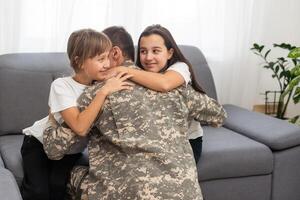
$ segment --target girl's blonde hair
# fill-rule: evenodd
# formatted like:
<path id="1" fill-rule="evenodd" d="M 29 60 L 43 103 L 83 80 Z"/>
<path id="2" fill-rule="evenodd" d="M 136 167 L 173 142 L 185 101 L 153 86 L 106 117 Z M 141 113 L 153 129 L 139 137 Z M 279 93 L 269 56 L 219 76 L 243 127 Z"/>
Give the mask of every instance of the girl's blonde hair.
<path id="1" fill-rule="evenodd" d="M 71 34 L 68 40 L 67 51 L 68 56 L 70 61 L 70 64 L 76 72 L 79 70 L 85 60 L 89 58 L 92 58 L 105 52 L 110 50 L 112 46 L 110 41 L 106 35 L 100 32 L 98 32 L 92 29 L 83 29 L 75 31 Z"/>

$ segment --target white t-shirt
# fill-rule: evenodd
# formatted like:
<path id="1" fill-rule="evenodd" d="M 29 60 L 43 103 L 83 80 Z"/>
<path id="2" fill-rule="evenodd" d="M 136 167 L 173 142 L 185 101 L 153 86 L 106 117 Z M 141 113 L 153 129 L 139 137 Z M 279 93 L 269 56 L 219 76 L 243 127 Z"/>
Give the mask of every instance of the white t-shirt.
<path id="1" fill-rule="evenodd" d="M 191 76 L 188 65 L 186 63 L 182 62 L 176 62 L 176 63 L 170 66 L 167 70 L 172 70 L 177 72 L 184 78 L 185 82 L 186 85 L 191 82 Z M 189 125 L 188 136 L 189 134 L 189 139 L 195 139 L 203 136 L 203 130 L 199 122 L 192 120 L 190 124 Z"/>
<path id="2" fill-rule="evenodd" d="M 86 85 L 81 84 L 77 82 L 71 77 L 65 77 L 63 78 L 59 78 L 54 81 L 51 85 L 48 104 L 54 117 L 58 123 L 62 124 L 63 122 L 62 116 L 59 112 L 72 107 L 78 107 L 77 100 L 83 92 L 86 87 Z M 46 127 L 46 124 L 48 120 L 48 116 L 38 121 L 37 121 L 30 127 L 23 129 L 23 133 L 26 135 L 31 135 L 35 137 L 43 144 L 43 132 Z"/>

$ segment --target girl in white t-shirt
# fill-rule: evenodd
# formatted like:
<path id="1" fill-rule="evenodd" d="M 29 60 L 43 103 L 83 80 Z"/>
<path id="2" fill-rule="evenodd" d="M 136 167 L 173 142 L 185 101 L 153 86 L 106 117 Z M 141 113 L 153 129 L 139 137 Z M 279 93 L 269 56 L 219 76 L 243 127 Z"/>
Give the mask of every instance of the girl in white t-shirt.
<path id="1" fill-rule="evenodd" d="M 119 73 L 115 76 L 107 80 L 103 87 L 99 91 L 89 106 L 84 111 L 80 112 L 77 107 L 77 100 L 83 91 L 87 86 L 91 85 L 93 81 L 104 81 L 111 74 L 107 71 L 110 67 L 108 55 L 111 48 L 111 42 L 104 34 L 90 29 L 84 29 L 74 32 L 69 36 L 67 51 L 70 63 L 76 74 L 71 77 L 57 78 L 51 85 L 49 100 L 49 105 L 51 113 L 59 124 L 63 123 L 73 130 L 79 136 L 86 136 L 91 126 L 101 109 L 106 97 L 112 93 L 120 90 L 129 89 L 132 84 L 125 81 L 132 76 L 125 73 Z M 60 160 L 56 161 L 49 160 L 43 149 L 42 138 L 48 117 L 36 122 L 33 126 L 23 130 L 25 135 L 21 151 L 23 159 L 24 178 L 22 183 L 21 190 L 22 196 L 24 200 L 40 199 L 63 200 L 65 196 L 66 183 L 68 179 L 68 175 L 73 166 L 80 155 L 79 154 L 67 155 Z"/>
<path id="2" fill-rule="evenodd" d="M 190 63 L 183 55 L 177 45 L 170 32 L 165 28 L 159 25 L 153 25 L 146 28 L 140 35 L 138 43 L 136 65 L 145 70 L 145 71 L 132 68 L 123 67 L 123 66 L 111 69 L 118 72 L 125 72 L 134 76 L 131 79 L 131 80 L 153 90 L 162 92 L 166 92 L 185 84 L 192 84 L 195 90 L 204 93 L 203 89 L 198 84 L 193 78 L 194 76 Z M 191 144 L 196 162 L 198 162 L 202 151 L 202 141 L 203 131 L 199 122 L 191 120 L 188 134 L 190 143 Z"/>

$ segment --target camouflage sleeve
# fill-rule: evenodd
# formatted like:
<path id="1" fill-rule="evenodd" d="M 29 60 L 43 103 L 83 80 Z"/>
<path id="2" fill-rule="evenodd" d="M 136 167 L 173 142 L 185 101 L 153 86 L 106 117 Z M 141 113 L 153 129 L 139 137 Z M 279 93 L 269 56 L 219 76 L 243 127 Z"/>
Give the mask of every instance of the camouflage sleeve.
<path id="1" fill-rule="evenodd" d="M 209 124 L 213 126 L 218 126 L 216 127 L 222 126 L 227 115 L 223 107 L 215 100 L 209 97 L 205 94 L 200 93 L 195 91 L 189 84 L 186 89 L 187 93 L 187 104 L 189 111 L 189 115 L 197 121 Z"/>
<path id="2" fill-rule="evenodd" d="M 63 158 L 63 156 L 67 154 L 78 153 L 82 151 L 87 144 L 87 137 L 81 137 L 76 134 L 69 128 L 63 126 L 57 123 L 54 118 L 50 117 L 43 135 L 43 143 L 44 149 L 49 159 L 56 160 Z M 98 90 L 102 85 L 101 83 L 97 83 L 92 86 L 85 89 L 82 95 L 78 98 L 78 103 L 80 111 L 84 110 L 90 103 L 96 94 Z"/>
<path id="3" fill-rule="evenodd" d="M 79 200 L 77 199 L 84 200 L 88 200 L 88 193 L 89 167 L 87 166 L 83 166 L 77 165 L 71 170 L 70 177 L 68 180 L 68 182 L 66 188 L 66 196 L 65 198 L 69 200 Z"/>
<path id="4" fill-rule="evenodd" d="M 79 110 L 81 111 L 85 109 L 91 102 L 96 95 L 98 90 L 102 87 L 104 83 L 102 82 L 98 82 L 100 83 L 95 83 L 95 84 L 91 86 L 86 88 L 82 94 L 80 96 L 77 101 L 77 102 L 79 106 Z"/>
<path id="5" fill-rule="evenodd" d="M 45 152 L 49 158 L 49 159 L 56 160 L 62 159 L 64 155 L 82 152 L 86 146 L 87 142 L 87 138 L 81 137 L 77 135 L 69 128 L 67 128 L 57 123 L 54 118 L 49 117 L 49 120 L 48 120 L 46 129 L 44 130 L 43 137 L 43 145 Z"/>

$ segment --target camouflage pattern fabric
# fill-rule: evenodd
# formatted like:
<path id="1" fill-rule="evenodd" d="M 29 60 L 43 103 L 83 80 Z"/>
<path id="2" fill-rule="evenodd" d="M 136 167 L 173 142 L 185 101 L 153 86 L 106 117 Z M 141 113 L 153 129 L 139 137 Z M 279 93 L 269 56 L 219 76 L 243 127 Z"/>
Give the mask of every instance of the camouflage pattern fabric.
<path id="1" fill-rule="evenodd" d="M 184 86 L 167 93 L 161 93 L 149 90 L 143 87 L 135 85 L 133 91 L 126 91 L 114 93 L 108 97 L 101 114 L 95 124 L 101 132 L 101 134 L 92 134 L 88 144 L 90 168 L 89 173 L 88 189 L 89 199 L 176 199 L 181 200 L 202 199 L 201 191 L 198 182 L 196 167 L 191 147 L 188 141 L 188 120 L 194 118 L 199 121 L 201 121 L 218 126 L 222 124 L 226 114 L 222 107 L 214 100 L 205 95 L 195 92 L 191 86 L 184 87 Z M 86 90 L 80 100 L 79 104 L 82 110 L 89 104 L 102 84 L 101 83 Z"/>
<path id="2" fill-rule="evenodd" d="M 59 160 L 63 158 L 65 154 L 72 154 L 82 152 L 87 145 L 88 139 L 87 137 L 83 137 L 79 136 L 72 131 L 71 129 L 67 128 L 64 124 L 62 125 L 58 124 L 54 118 L 53 117 L 49 117 L 49 119 L 47 123 L 47 127 L 44 131 L 43 136 L 43 143 L 44 149 L 49 159 L 55 160 Z"/>
<path id="3" fill-rule="evenodd" d="M 160 93 L 135 85 L 134 90 L 114 93 L 107 98 L 95 125 L 101 132 L 90 133 L 88 146 L 90 169 L 79 185 L 72 177 L 81 177 L 83 171 L 74 168 L 71 177 L 69 191 L 73 199 L 84 194 L 88 194 L 88 199 L 104 200 L 109 199 L 176 199 L 181 200 L 202 199 L 201 191 L 198 182 L 196 167 L 191 147 L 188 141 L 188 121 L 192 119 L 217 126 L 221 125 L 226 116 L 224 109 L 214 100 L 203 94 L 195 92 L 191 86 L 183 86 L 166 93 Z M 65 152 L 70 146 L 78 141 L 75 135 L 62 128 L 53 128 L 50 123 L 47 131 L 54 134 L 44 134 L 44 147 L 47 153 L 54 154 L 60 151 Z M 85 90 L 84 94 L 79 99 L 80 110 L 85 109 L 89 104 L 102 84 L 100 83 Z"/>
<path id="4" fill-rule="evenodd" d="M 88 183 L 88 170 L 89 170 L 87 166 L 75 166 L 72 170 L 70 176 L 69 182 L 67 185 L 67 195 L 66 199 L 69 200 L 88 200 L 88 195 L 87 191 Z"/>

